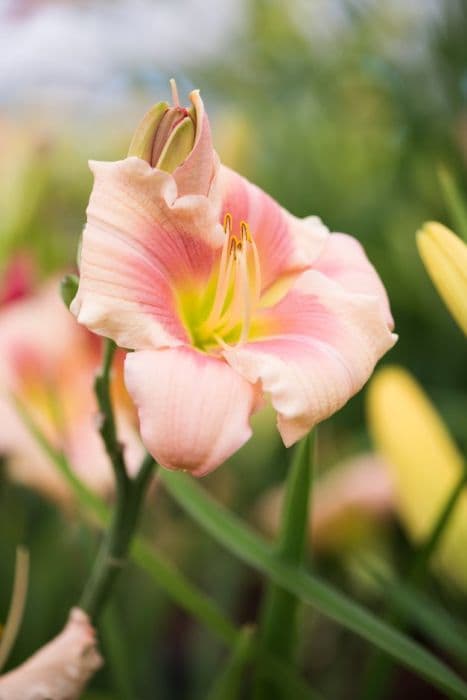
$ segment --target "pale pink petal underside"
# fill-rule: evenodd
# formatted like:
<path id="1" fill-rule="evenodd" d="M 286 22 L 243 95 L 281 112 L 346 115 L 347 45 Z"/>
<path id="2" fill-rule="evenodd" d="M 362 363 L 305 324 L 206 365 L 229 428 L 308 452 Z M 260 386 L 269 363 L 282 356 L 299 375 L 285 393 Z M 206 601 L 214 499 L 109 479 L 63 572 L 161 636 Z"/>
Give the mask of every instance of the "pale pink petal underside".
<path id="1" fill-rule="evenodd" d="M 127 388 L 138 409 L 142 440 L 155 459 L 165 468 L 187 470 L 199 477 L 219 466 L 247 441 L 252 435 L 248 420 L 257 405 L 257 390 L 229 367 L 223 360 L 203 354 L 189 348 L 181 347 L 155 351 L 141 351 L 128 354 L 125 364 L 125 380 Z"/>

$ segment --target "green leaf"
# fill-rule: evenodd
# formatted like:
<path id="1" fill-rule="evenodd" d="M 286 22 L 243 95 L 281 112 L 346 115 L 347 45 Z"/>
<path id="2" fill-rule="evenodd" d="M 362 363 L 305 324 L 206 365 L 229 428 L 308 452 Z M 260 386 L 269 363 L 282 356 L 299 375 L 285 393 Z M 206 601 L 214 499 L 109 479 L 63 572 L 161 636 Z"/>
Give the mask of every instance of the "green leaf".
<path id="1" fill-rule="evenodd" d="M 438 175 L 445 201 L 451 220 L 451 225 L 457 234 L 467 241 L 467 208 L 461 192 L 451 172 L 441 165 L 438 170 Z"/>
<path id="2" fill-rule="evenodd" d="M 414 625 L 437 645 L 442 647 L 445 651 L 449 652 L 463 664 L 467 664 L 467 628 L 454 618 L 437 602 L 424 593 L 398 581 L 393 581 L 369 571 L 383 593 L 399 615 Z"/>
<path id="3" fill-rule="evenodd" d="M 252 627 L 244 627 L 239 633 L 234 647 L 226 665 L 217 679 L 208 695 L 207 700 L 238 700 L 241 696 L 242 688 L 242 684 L 245 668 L 252 654 L 252 644 L 254 639 Z"/>
<path id="4" fill-rule="evenodd" d="M 276 550 L 277 557 L 282 561 L 294 566 L 299 566 L 302 561 L 308 530 L 308 510 L 312 472 L 311 457 L 314 445 L 314 436 L 310 435 L 297 445 L 286 482 L 286 490 L 282 514 L 280 532 Z M 265 595 L 259 630 L 259 641 L 261 649 L 287 661 L 293 661 L 296 642 L 298 601 L 296 596 L 275 583 L 271 581 Z M 279 698 L 285 696 L 287 689 L 273 688 L 260 666 L 256 679 L 255 696 L 256 700 Z"/>
<path id="5" fill-rule="evenodd" d="M 297 596 L 304 602 L 313 606 L 322 613 L 368 641 L 442 690 L 462 698 L 467 698 L 467 685 L 443 663 L 408 637 L 390 626 L 316 577 L 279 560 L 269 545 L 240 521 L 237 517 L 218 504 L 190 477 L 180 473 L 161 471 L 161 479 L 172 496 L 191 517 L 217 541 L 246 563 L 270 577 L 281 586 Z"/>

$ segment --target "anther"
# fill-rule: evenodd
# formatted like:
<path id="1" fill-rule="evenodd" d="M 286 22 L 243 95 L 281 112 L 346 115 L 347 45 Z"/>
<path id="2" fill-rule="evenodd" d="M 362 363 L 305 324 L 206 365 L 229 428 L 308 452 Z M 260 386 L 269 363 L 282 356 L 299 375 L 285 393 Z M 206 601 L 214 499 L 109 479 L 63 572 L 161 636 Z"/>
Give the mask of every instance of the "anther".
<path id="1" fill-rule="evenodd" d="M 230 213 L 226 213 L 224 219 L 224 224 L 223 229 L 224 227 L 224 231 L 229 237 L 232 231 L 232 217 Z"/>

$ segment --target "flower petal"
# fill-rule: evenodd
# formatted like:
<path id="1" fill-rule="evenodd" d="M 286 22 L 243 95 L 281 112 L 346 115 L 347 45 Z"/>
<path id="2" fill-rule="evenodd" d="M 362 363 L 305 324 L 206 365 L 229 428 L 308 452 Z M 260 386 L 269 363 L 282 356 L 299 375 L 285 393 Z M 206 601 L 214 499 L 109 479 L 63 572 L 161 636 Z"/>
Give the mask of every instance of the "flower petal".
<path id="1" fill-rule="evenodd" d="M 398 339 L 390 332 L 378 298 L 366 295 L 347 292 L 338 284 L 316 271 L 307 271 L 301 276 L 291 291 L 273 308 L 264 311 L 265 329 L 269 328 L 269 337 L 224 351 L 224 355 L 231 366 L 250 382 L 261 381 L 264 392 L 270 395 L 272 403 L 278 414 L 278 427 L 285 444 L 289 446 L 306 434 L 312 426 L 326 418 L 344 405 L 348 399 L 360 390 L 371 374 L 377 361 Z"/>
<path id="2" fill-rule="evenodd" d="M 154 351 L 141 351 L 128 354 L 125 364 L 125 379 L 127 388 L 138 408 L 141 435 L 144 443 L 156 460 L 165 468 L 187 470 L 200 477 L 219 466 L 250 438 L 251 430 L 248 421 L 257 404 L 257 389 L 234 372 L 223 360 L 183 347 Z"/>
<path id="3" fill-rule="evenodd" d="M 325 245 L 318 259 L 314 262 L 313 267 L 340 284 L 348 291 L 372 295 L 379 299 L 389 327 L 393 328 L 394 324 L 386 291 L 374 267 L 369 261 L 361 244 L 354 237 L 341 233 L 334 233 L 328 237 Z"/>
<path id="4" fill-rule="evenodd" d="M 223 202 L 221 220 L 223 221 L 226 213 L 230 213 L 233 221 L 233 231 L 240 230 L 240 221 L 247 222 L 257 247 L 261 269 L 262 289 L 265 290 L 282 277 L 294 275 L 308 268 L 319 254 L 329 234 L 328 230 L 317 216 L 299 219 L 290 214 L 261 189 L 225 166 L 221 166 L 220 175 Z"/>
<path id="5" fill-rule="evenodd" d="M 95 630 L 88 615 L 80 608 L 73 608 L 70 612 L 66 626 L 58 635 L 35 653 L 21 665 L 0 678 L 0 699 L 18 700 L 48 698 L 52 700 L 77 700 L 81 697 L 85 687 L 90 679 L 103 663 L 98 647 Z"/>
<path id="6" fill-rule="evenodd" d="M 95 332 L 114 339 L 120 346 L 134 349 L 173 346 L 187 341 L 187 336 L 178 312 L 176 294 L 177 288 L 190 286 L 194 290 L 202 286 L 209 276 L 216 256 L 216 249 L 223 244 L 224 234 L 218 222 L 218 207 L 207 197 L 199 195 L 177 196 L 177 187 L 172 175 L 152 168 L 143 160 L 133 157 L 114 163 L 92 162 L 91 167 L 96 177 L 88 208 L 88 220 L 83 236 L 80 265 L 80 286 L 70 308 L 80 322 Z"/>
<path id="7" fill-rule="evenodd" d="M 218 158 L 213 148 L 209 121 L 201 98 L 198 90 L 193 90 L 190 95 L 196 117 L 196 133 L 194 146 L 186 160 L 174 171 L 174 178 L 177 184 L 179 196 L 190 194 L 197 194 L 208 195 L 218 164 Z"/>

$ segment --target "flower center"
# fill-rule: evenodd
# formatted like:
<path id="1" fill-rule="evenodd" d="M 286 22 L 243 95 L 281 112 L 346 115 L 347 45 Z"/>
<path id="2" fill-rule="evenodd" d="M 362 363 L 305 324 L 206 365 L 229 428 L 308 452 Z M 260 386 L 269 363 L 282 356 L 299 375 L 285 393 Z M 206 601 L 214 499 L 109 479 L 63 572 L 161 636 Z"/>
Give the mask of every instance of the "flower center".
<path id="1" fill-rule="evenodd" d="M 233 234 L 232 215 L 227 213 L 224 220 L 225 238 L 217 271 L 206 308 L 207 314 L 193 334 L 194 344 L 204 350 L 208 350 L 214 347 L 243 343 L 248 339 L 253 313 L 259 301 L 261 289 L 261 281 L 258 251 L 246 221 L 240 221 L 239 235 Z"/>

